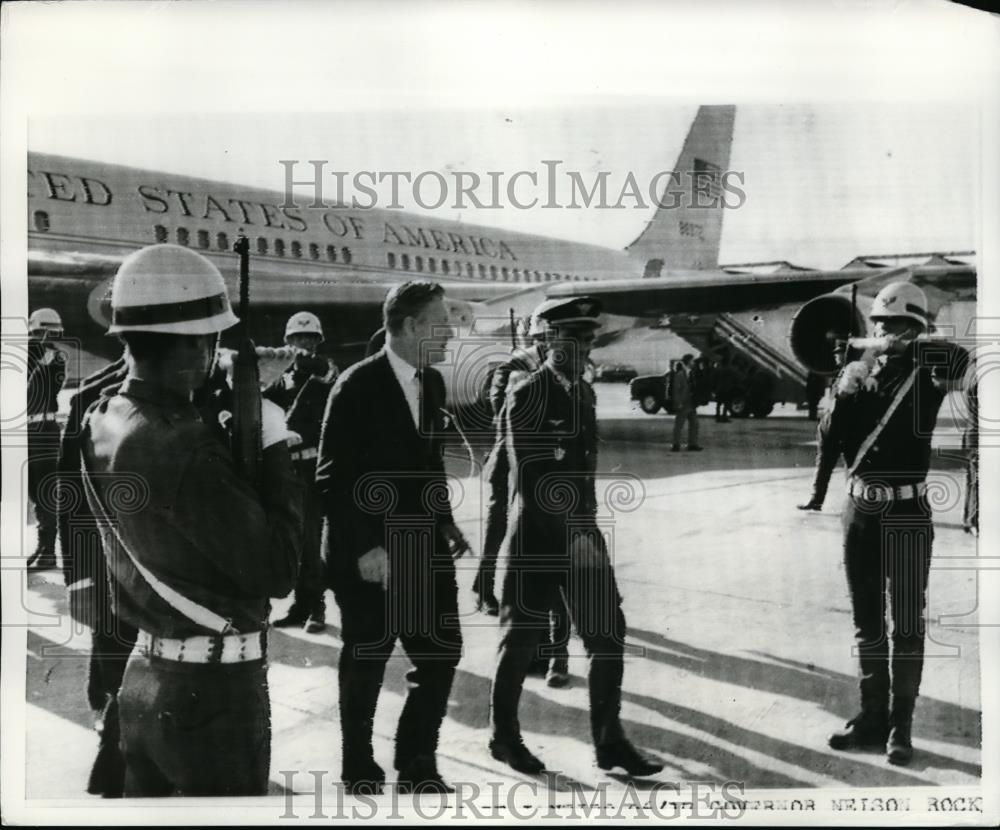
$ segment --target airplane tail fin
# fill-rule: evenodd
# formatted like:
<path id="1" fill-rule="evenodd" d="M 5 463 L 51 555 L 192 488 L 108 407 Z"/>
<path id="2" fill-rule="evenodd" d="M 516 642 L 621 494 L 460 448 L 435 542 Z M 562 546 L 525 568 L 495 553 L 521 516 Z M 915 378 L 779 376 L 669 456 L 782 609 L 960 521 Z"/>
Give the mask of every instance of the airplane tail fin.
<path id="1" fill-rule="evenodd" d="M 733 192 L 726 192 L 728 179 L 724 178 L 728 168 L 736 106 L 701 106 L 689 131 L 671 177 L 664 176 L 667 182 L 655 214 L 644 230 L 625 250 L 646 262 L 644 276 L 659 276 L 662 269 L 710 269 L 718 266 L 724 202 L 731 205 L 737 204 L 739 180 L 733 180 Z"/>

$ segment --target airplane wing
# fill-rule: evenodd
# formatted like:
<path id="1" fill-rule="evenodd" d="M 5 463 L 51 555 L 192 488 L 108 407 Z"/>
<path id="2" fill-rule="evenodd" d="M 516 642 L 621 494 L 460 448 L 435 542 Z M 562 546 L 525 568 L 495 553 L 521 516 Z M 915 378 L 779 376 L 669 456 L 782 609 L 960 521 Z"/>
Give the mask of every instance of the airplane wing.
<path id="1" fill-rule="evenodd" d="M 826 271 L 791 269 L 764 274 L 738 273 L 722 270 L 694 272 L 675 272 L 663 277 L 588 282 L 584 287 L 572 282 L 546 287 L 546 295 L 550 297 L 576 296 L 583 293 L 601 299 L 605 313 L 637 317 L 659 317 L 667 314 L 735 312 L 807 301 L 824 293 L 850 291 L 851 284 L 857 284 L 859 293 L 872 297 L 886 284 L 895 280 L 908 279 L 924 288 L 933 307 L 961 298 L 975 297 L 976 271 L 974 266 L 964 263 L 937 264 L 880 268 L 864 267 Z"/>

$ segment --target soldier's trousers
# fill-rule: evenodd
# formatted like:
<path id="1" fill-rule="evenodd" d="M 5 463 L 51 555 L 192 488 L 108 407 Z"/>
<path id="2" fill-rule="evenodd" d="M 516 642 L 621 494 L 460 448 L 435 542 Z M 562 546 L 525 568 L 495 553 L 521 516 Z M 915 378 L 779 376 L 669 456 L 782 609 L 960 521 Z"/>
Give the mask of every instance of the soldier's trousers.
<path id="1" fill-rule="evenodd" d="M 294 593 L 294 598 L 290 613 L 321 620 L 325 619 L 325 587 L 324 570 L 321 547 L 323 512 L 319 493 L 314 482 L 312 468 L 305 470 L 300 469 L 300 475 L 306 483 L 304 490 L 303 539 L 301 563 Z M 301 465 L 308 462 L 298 462 Z"/>
<path id="2" fill-rule="evenodd" d="M 547 629 L 549 609 L 558 603 L 566 606 L 589 657 L 588 681 L 592 738 L 595 746 L 613 743 L 623 738 L 620 714 L 626 624 L 613 569 L 607 564 L 601 567 L 545 572 L 539 569 L 511 568 L 505 578 L 504 603 L 501 609 L 502 640 L 491 695 L 492 724 L 495 735 L 505 740 L 520 735 L 518 706 L 527 670 Z"/>
<path id="3" fill-rule="evenodd" d="M 34 507 L 37 523 L 38 546 L 41 550 L 54 553 L 57 532 L 55 474 L 58 469 L 58 460 L 60 428 L 55 419 L 28 424 L 28 493 Z"/>
<path id="4" fill-rule="evenodd" d="M 88 674 L 87 697 L 91 708 L 102 712 L 102 726 L 97 756 L 92 767 L 86 792 L 111 798 L 122 797 L 124 790 L 125 764 L 120 745 L 120 728 L 117 696 L 121 686 L 125 670 L 136 639 L 136 629 L 124 622 L 110 615 L 106 620 L 108 630 L 93 630 L 92 635 L 92 648 Z"/>
<path id="5" fill-rule="evenodd" d="M 136 653 L 129 661 L 118 699 L 122 748 L 125 759 L 125 797 L 188 796 L 245 796 L 266 794 L 269 774 L 271 730 L 266 661 L 230 664 L 194 664 L 147 657 Z"/>
<path id="6" fill-rule="evenodd" d="M 861 673 L 860 689 L 863 708 L 881 709 L 887 707 L 890 690 L 894 699 L 913 699 L 918 695 L 923 665 L 926 594 L 933 538 L 931 508 L 925 499 L 881 503 L 859 500 L 849 497 L 843 512 L 845 569 L 851 598 L 856 641 Z M 887 594 L 891 627 L 887 624 Z"/>
<path id="7" fill-rule="evenodd" d="M 353 576 L 334 585 L 334 592 L 341 614 L 343 648 L 338 665 L 343 756 L 343 778 L 350 781 L 367 775 L 373 762 L 372 745 L 373 720 L 387 662 L 398 638 L 415 670 L 408 677 L 411 683 L 396 732 L 395 767 L 401 771 L 418 756 L 435 756 L 440 726 L 445 716 L 449 693 L 462 650 L 454 563 L 448 554 L 431 557 L 434 564 L 429 566 L 425 555 L 413 551 L 411 556 L 393 556 L 389 591 Z"/>

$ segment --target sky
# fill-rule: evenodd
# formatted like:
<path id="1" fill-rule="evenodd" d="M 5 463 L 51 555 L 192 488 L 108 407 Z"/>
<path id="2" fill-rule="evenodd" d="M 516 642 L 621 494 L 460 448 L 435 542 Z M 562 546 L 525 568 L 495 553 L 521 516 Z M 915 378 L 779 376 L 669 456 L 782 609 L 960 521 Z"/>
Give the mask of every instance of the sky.
<path id="1" fill-rule="evenodd" d="M 981 231 L 983 108 L 994 88 L 983 82 L 997 64 L 965 12 L 929 3 L 831 3 L 859 15 L 854 20 L 824 5 L 740 4 L 620 3 L 613 14 L 594 3 L 283 3 L 279 14 L 272 3 L 3 4 L 6 162 L 11 163 L 11 135 L 32 149 L 281 190 L 285 180 L 279 159 L 327 160 L 329 170 L 469 171 L 544 171 L 542 161 L 556 159 L 585 178 L 607 170 L 612 193 L 631 171 L 641 184 L 672 166 L 699 103 L 735 103 L 738 107 L 730 168 L 745 175 L 746 204 L 725 214 L 720 258 L 724 263 L 784 259 L 815 267 L 837 267 L 859 254 L 973 249 Z M 437 215 L 621 249 L 636 237 L 653 214 L 651 207 L 519 210 L 509 205 L 500 210 L 439 208 Z M 421 212 L 404 186 L 399 203 Z"/>

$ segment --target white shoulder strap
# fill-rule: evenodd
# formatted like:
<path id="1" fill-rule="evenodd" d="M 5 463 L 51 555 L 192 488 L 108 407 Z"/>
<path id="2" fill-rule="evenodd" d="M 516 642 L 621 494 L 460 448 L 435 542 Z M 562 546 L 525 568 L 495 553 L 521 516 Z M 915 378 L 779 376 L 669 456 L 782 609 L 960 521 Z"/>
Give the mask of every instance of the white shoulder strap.
<path id="1" fill-rule="evenodd" d="M 867 437 L 860 447 L 848 472 L 848 476 L 852 475 L 860 464 L 910 389 L 914 383 L 919 369 L 915 368 L 900 388 L 882 417 L 873 430 Z"/>
<path id="2" fill-rule="evenodd" d="M 99 523 L 113 534 L 118 544 L 127 555 L 136 569 L 157 595 L 178 612 L 196 624 L 221 634 L 236 633 L 230 621 L 183 595 L 161 581 L 147 568 L 141 564 L 126 544 L 112 522 L 94 486 L 81 453 L 81 470 L 83 482 L 88 495 L 98 509 L 100 516 L 96 517 Z"/>

